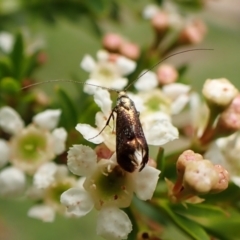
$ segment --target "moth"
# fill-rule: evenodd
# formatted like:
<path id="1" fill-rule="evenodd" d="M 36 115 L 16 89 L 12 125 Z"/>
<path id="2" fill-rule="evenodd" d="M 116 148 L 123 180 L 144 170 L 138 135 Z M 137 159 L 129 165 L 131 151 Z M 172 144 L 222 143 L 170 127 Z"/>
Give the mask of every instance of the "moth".
<path id="1" fill-rule="evenodd" d="M 166 57 L 151 67 L 151 69 L 146 71 L 142 74 L 134 81 L 127 86 L 123 91 L 119 91 L 83 82 L 80 82 L 72 80 L 51 80 L 39 83 L 36 83 L 26 87 L 22 88 L 23 89 L 31 86 L 49 82 L 58 82 L 62 81 L 69 82 L 74 82 L 102 88 L 117 92 L 118 94 L 116 105 L 112 110 L 107 120 L 105 125 L 102 129 L 97 136 L 100 135 L 109 124 L 110 120 L 115 118 L 114 113 L 116 113 L 116 155 L 118 163 L 122 169 L 128 172 L 133 172 L 138 169 L 140 171 L 144 168 L 148 161 L 149 155 L 149 150 L 148 146 L 142 127 L 141 123 L 139 118 L 140 114 L 137 110 L 134 103 L 128 96 L 126 93 L 126 91 L 132 84 L 149 71 L 155 67 L 162 62 L 171 57 L 182 53 L 199 50 L 213 50 L 211 49 L 191 49 L 172 54 Z"/>

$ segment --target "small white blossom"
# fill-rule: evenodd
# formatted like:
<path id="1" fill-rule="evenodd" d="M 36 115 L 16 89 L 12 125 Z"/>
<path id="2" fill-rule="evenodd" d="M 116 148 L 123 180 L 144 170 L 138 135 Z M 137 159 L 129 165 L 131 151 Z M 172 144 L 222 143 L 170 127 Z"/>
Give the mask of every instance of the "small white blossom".
<path id="1" fill-rule="evenodd" d="M 22 129 L 24 126 L 23 120 L 22 120 L 20 116 L 13 108 L 7 107 L 4 107 L 0 108 L 0 127 L 7 133 L 11 134 L 15 134 L 22 130 Z"/>
<path id="2" fill-rule="evenodd" d="M 36 205 L 29 209 L 28 214 L 28 216 L 34 218 L 39 219 L 45 222 L 53 222 L 55 218 L 55 213 L 54 209 L 46 205 L 40 204 L 42 205 L 38 204 L 40 205 Z"/>
<path id="3" fill-rule="evenodd" d="M 13 167 L 7 167 L 0 172 L 0 196 L 9 197 L 16 197 L 22 194 L 25 189 L 26 181 L 26 180 L 25 176 L 23 172 L 17 168 Z"/>
<path id="4" fill-rule="evenodd" d="M 10 162 L 17 167 L 30 174 L 34 173 L 38 168 L 40 166 L 44 163 L 49 161 L 53 159 L 55 155 L 53 145 L 54 147 L 53 139 L 51 135 L 48 131 L 44 131 L 41 129 L 37 128 L 33 125 L 29 125 L 29 126 L 23 129 L 16 135 L 12 137 L 10 141 L 11 153 L 11 157 Z"/>
<path id="5" fill-rule="evenodd" d="M 39 126 L 40 127 L 44 129 L 50 130 L 54 129 L 57 125 L 58 124 L 61 113 L 61 110 L 59 109 L 55 109 L 57 110 L 46 110 L 40 113 L 39 113 L 33 117 L 33 122 Z"/>
<path id="6" fill-rule="evenodd" d="M 120 90 L 127 84 L 127 79 L 122 77 L 134 71 L 136 64 L 135 62 L 120 55 L 115 61 L 110 61 L 109 57 L 110 57 L 109 53 L 103 50 L 102 50 L 97 53 L 97 63 L 91 56 L 87 55 L 85 56 L 80 64 L 83 69 L 90 73 L 89 79 L 85 82 L 91 84 L 98 86 L 110 88 Z M 87 93 L 92 94 L 99 88 L 94 87 L 86 84 L 84 87 L 84 91 Z"/>
<path id="7" fill-rule="evenodd" d="M 98 217 L 97 224 L 97 234 L 101 236 L 107 240 L 117 240 L 126 239 L 128 238 L 128 234 L 132 231 L 132 224 L 127 214 L 121 210 L 115 207 L 105 207 L 100 210 Z"/>
<path id="8" fill-rule="evenodd" d="M 6 141 L 2 139 L 0 139 L 0 168 L 4 166 L 9 161 L 10 155 L 10 149 L 8 144 L 7 141 Z"/>

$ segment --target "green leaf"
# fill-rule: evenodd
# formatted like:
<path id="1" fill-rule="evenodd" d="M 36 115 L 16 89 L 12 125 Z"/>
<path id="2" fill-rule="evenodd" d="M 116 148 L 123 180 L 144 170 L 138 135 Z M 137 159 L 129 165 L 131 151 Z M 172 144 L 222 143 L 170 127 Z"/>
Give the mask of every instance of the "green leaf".
<path id="1" fill-rule="evenodd" d="M 240 235 L 240 214 L 235 210 L 231 208 L 226 208 L 226 210 L 216 206 L 204 204 L 200 204 L 192 205 L 194 204 L 189 204 L 187 209 L 180 206 L 175 206 L 174 209 L 177 213 L 201 225 L 208 231 L 214 235 L 222 240 L 226 239 L 227 240 L 238 240 Z"/>
<path id="2" fill-rule="evenodd" d="M 210 240 L 210 238 L 204 229 L 198 224 L 193 221 L 192 221 L 185 217 L 177 214 L 173 211 L 169 202 L 162 200 L 156 201 L 156 203 L 158 204 L 156 205 L 163 209 L 167 214 L 178 226 L 178 227 L 184 231 L 195 240 Z"/>
<path id="3" fill-rule="evenodd" d="M 76 125 L 78 121 L 78 116 L 77 111 L 72 101 L 68 95 L 62 88 L 58 87 L 56 90 L 59 101 L 57 104 L 58 105 L 59 105 L 62 110 L 62 113 L 61 118 L 62 122 L 61 125 L 65 127 L 68 130 L 73 129 Z"/>
<path id="4" fill-rule="evenodd" d="M 21 80 L 24 63 L 24 48 L 23 37 L 21 33 L 18 33 L 15 38 L 15 42 L 14 44 L 13 49 L 10 55 L 12 68 L 12 76 L 18 80 Z"/>

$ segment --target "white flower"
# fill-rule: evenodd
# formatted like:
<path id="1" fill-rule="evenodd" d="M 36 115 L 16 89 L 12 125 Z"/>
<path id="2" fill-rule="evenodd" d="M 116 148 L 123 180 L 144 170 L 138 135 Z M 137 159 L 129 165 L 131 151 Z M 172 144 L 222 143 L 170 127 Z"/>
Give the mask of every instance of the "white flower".
<path id="1" fill-rule="evenodd" d="M 28 216 L 34 218 L 39 219 L 45 222 L 53 222 L 55 218 L 55 213 L 54 209 L 50 207 L 45 205 L 39 205 L 41 204 L 37 205 L 36 205 L 29 209 L 28 214 Z"/>
<path id="2" fill-rule="evenodd" d="M 7 167 L 0 172 L 0 196 L 9 197 L 16 197 L 22 194 L 25 189 L 26 181 L 24 173 L 20 170 L 14 167 Z"/>
<path id="3" fill-rule="evenodd" d="M 48 131 L 44 131 L 32 125 L 30 125 L 23 129 L 16 135 L 12 137 L 10 141 L 11 153 L 11 157 L 10 162 L 17 167 L 30 174 L 34 173 L 38 168 L 40 166 L 44 163 L 49 161 L 53 159 L 55 155 L 53 145 L 54 147 L 53 139 L 51 135 Z"/>
<path id="4" fill-rule="evenodd" d="M 130 206 L 134 191 L 140 199 L 145 200 L 151 199 L 159 177 L 160 171 L 147 165 L 145 167 L 141 172 L 136 171 L 133 173 L 126 172 L 117 164 L 116 154 L 113 154 L 110 159 L 102 159 L 98 161 L 97 156 L 93 150 L 86 146 L 80 145 L 75 145 L 68 151 L 68 168 L 74 173 L 86 177 L 83 187 L 78 187 L 72 188 L 62 194 L 61 201 L 67 208 L 67 210 L 71 215 L 82 216 L 86 214 L 92 209 L 93 205 L 99 210 L 97 233 L 107 239 L 126 239 L 132 228 L 131 223 L 126 214 L 117 208 L 124 208 Z M 106 222 L 107 213 L 112 220 Z M 120 229 L 117 231 L 113 230 L 116 228 Z"/>
<path id="5" fill-rule="evenodd" d="M 46 110 L 40 113 L 36 114 L 33 118 L 33 122 L 39 126 L 41 128 L 45 129 L 50 130 L 54 129 L 57 125 L 58 124 L 61 113 L 61 110 L 59 109 L 55 110 Z"/>
<path id="6" fill-rule="evenodd" d="M 14 38 L 13 40 L 13 35 L 7 32 L 1 32 L 0 35 L 0 47 L 3 51 L 7 53 L 11 52 L 13 46 Z"/>
<path id="7" fill-rule="evenodd" d="M 13 109 L 9 107 L 4 107 L 0 108 L 0 127 L 7 133 L 11 134 L 15 134 L 22 130 L 22 129 L 24 126 L 24 125 L 23 121 L 18 113 Z"/>
<path id="8" fill-rule="evenodd" d="M 80 65 L 86 71 L 90 73 L 90 76 L 86 83 L 93 84 L 102 87 L 113 88 L 111 89 L 121 90 L 127 83 L 127 79 L 122 77 L 134 71 L 136 64 L 135 62 L 120 55 L 114 62 L 109 60 L 109 53 L 103 50 L 99 50 L 97 54 L 97 63 L 90 55 L 86 55 L 83 59 Z M 84 87 L 84 91 L 87 93 L 92 94 L 100 88 L 93 87 L 86 84 Z"/>
<path id="9" fill-rule="evenodd" d="M 107 240 L 117 240 L 126 239 L 128 238 L 128 234 L 132 231 L 132 224 L 126 213 L 119 209 L 115 207 L 105 207 L 100 210 L 98 217 L 97 224 L 97 234 L 101 236 Z"/>
<path id="10" fill-rule="evenodd" d="M 0 139 L 0 168 L 4 166 L 9 160 L 10 156 L 10 149 L 8 144 L 7 141 L 6 141 L 2 139 Z"/>

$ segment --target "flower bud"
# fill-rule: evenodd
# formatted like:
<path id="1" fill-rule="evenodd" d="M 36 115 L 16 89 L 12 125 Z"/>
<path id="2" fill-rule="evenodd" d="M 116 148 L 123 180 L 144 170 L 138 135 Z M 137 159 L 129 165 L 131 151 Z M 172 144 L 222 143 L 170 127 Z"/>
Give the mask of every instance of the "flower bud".
<path id="1" fill-rule="evenodd" d="M 177 80 L 178 76 L 178 72 L 177 71 L 173 66 L 167 64 L 163 64 L 159 66 L 157 70 L 157 77 L 160 84 L 164 85 L 168 84 L 173 83 Z"/>
<path id="2" fill-rule="evenodd" d="M 227 108 L 232 101 L 237 95 L 238 91 L 232 83 L 228 80 L 224 78 L 220 78 L 222 79 L 207 79 L 204 84 L 202 92 L 210 108 L 213 107 L 217 107 L 221 109 L 219 110 L 223 110 Z"/>
<path id="3" fill-rule="evenodd" d="M 203 160 L 201 161 L 193 161 L 188 163 L 185 170 L 183 181 L 183 186 L 190 191 L 197 194 L 204 194 L 209 192 L 212 188 L 212 187 L 216 185 L 219 179 L 218 174 L 213 165 L 209 160 Z"/>
<path id="4" fill-rule="evenodd" d="M 138 45 L 133 43 L 125 42 L 121 44 L 120 49 L 120 53 L 126 57 L 134 60 L 138 59 L 140 54 L 140 50 Z"/>
<path id="5" fill-rule="evenodd" d="M 216 171 L 218 174 L 218 182 L 212 187 L 211 192 L 213 193 L 217 193 L 222 191 L 226 189 L 227 189 L 229 181 L 229 174 L 227 170 L 222 167 L 224 166 L 218 165 L 214 165 L 214 167 Z"/>
<path id="6" fill-rule="evenodd" d="M 240 129 L 240 94 L 238 94 L 234 99 L 231 104 L 220 116 L 216 129 L 217 129 L 216 132 L 222 134 L 220 135 L 226 136 L 231 134 Z"/>
<path id="7" fill-rule="evenodd" d="M 185 169 L 188 164 L 193 161 L 198 161 L 203 160 L 203 159 L 202 155 L 201 155 L 197 153 L 195 153 L 191 150 L 187 150 L 183 152 L 179 157 L 177 161 L 176 165 L 178 176 L 183 176 L 183 175 L 185 171 Z"/>
<path id="8" fill-rule="evenodd" d="M 157 32 L 161 33 L 166 31 L 168 29 L 169 25 L 169 18 L 167 13 L 160 11 L 159 12 L 155 14 L 151 20 L 151 23 L 153 27 L 156 31 Z"/>
<path id="9" fill-rule="evenodd" d="M 118 52 L 120 47 L 122 43 L 122 37 L 120 35 L 112 33 L 110 33 L 106 34 L 103 38 L 102 43 L 104 48 L 111 52 Z"/>
<path id="10" fill-rule="evenodd" d="M 206 32 L 206 27 L 204 23 L 203 22 L 199 20 L 196 20 L 190 23 L 186 26 L 185 27 L 180 34 L 179 38 L 179 42 L 182 44 L 197 44 L 201 42 L 202 42 L 203 39 Z"/>

